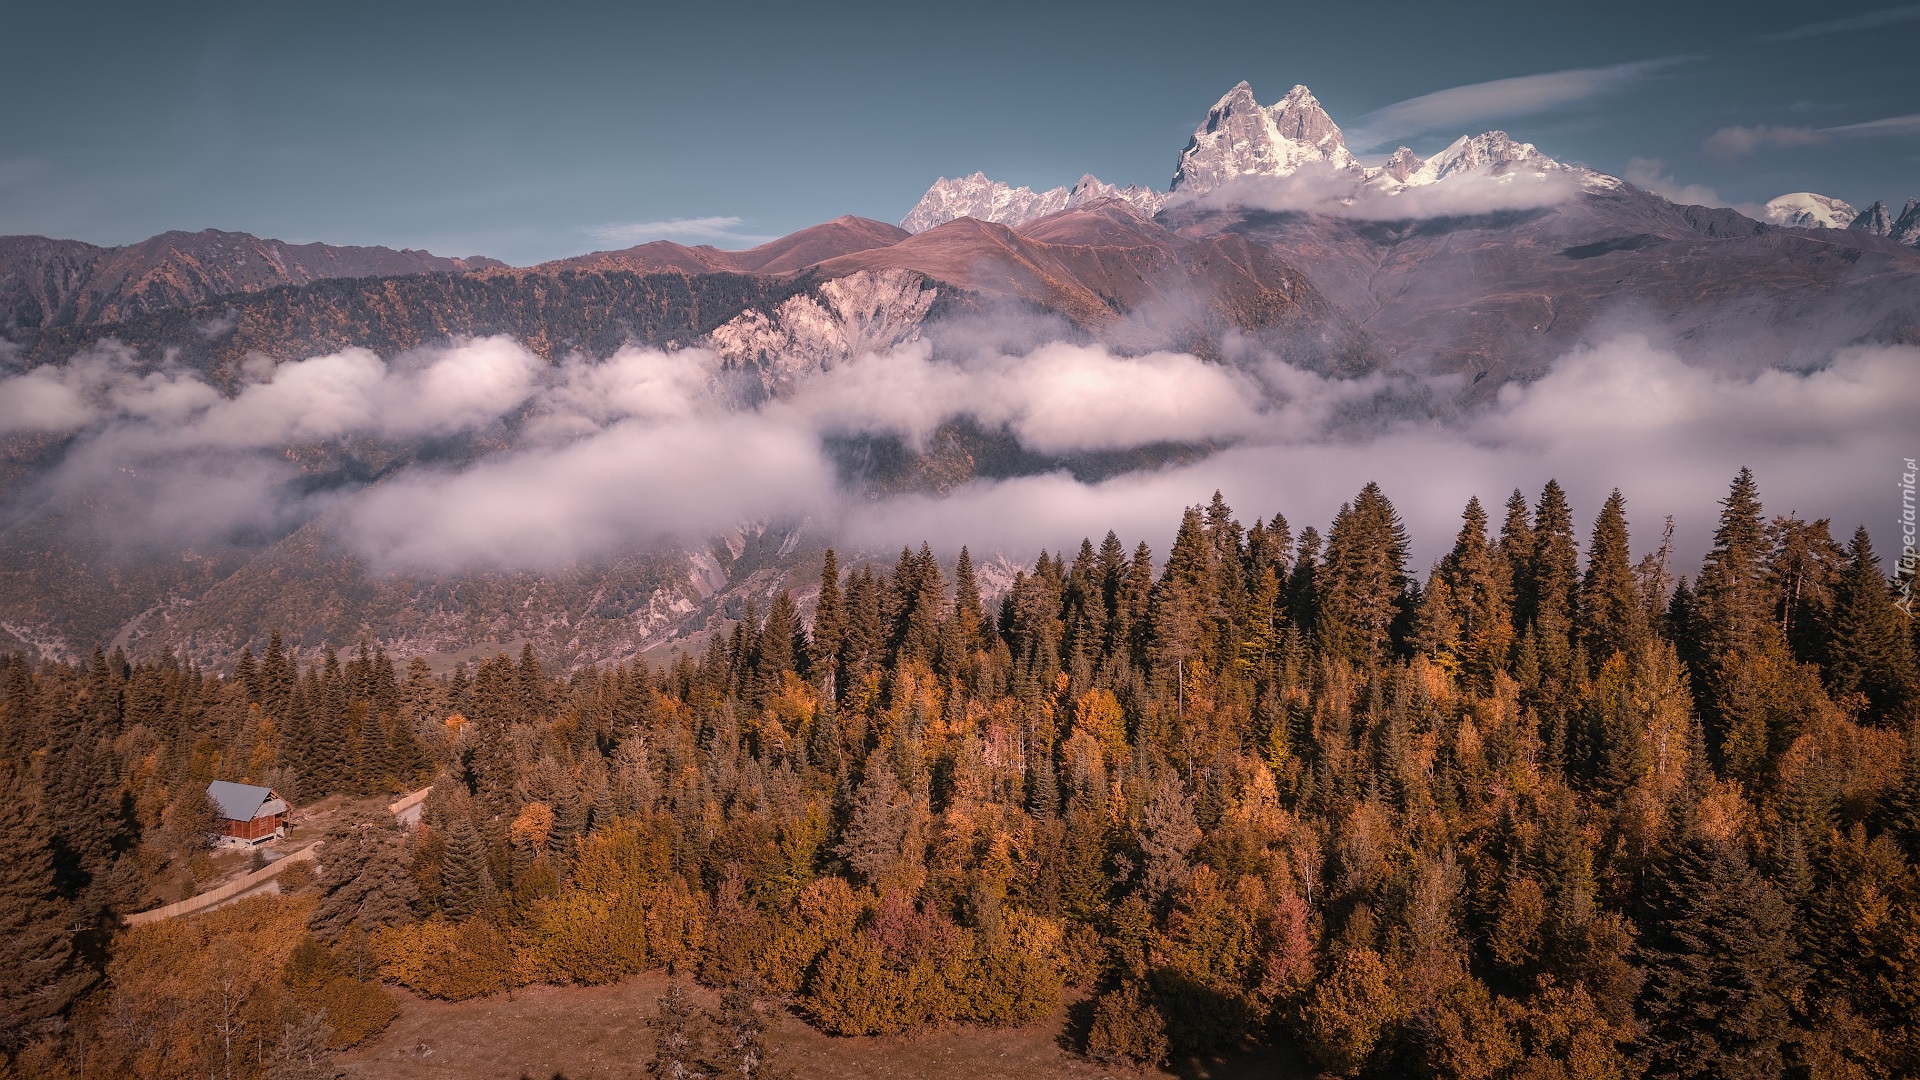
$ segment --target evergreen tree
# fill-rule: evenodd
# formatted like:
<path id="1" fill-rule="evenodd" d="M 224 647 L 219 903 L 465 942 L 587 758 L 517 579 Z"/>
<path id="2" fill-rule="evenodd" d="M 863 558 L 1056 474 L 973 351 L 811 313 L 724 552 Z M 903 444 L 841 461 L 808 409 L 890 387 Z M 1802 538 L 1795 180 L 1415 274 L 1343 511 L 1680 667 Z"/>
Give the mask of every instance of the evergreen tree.
<path id="1" fill-rule="evenodd" d="M 837 679 L 838 694 L 844 699 L 868 673 L 884 664 L 885 626 L 882 620 L 880 585 L 870 567 L 862 567 L 850 576 L 846 599 L 846 621 L 840 644 Z"/>
<path id="2" fill-rule="evenodd" d="M 66 1008 L 93 979 L 93 973 L 79 963 L 73 943 L 68 906 L 57 895 L 52 855 L 44 839 L 49 833 L 38 786 L 12 764 L 0 764 L 0 1053 L 14 1053 L 33 1037 L 52 1031 Z"/>
<path id="3" fill-rule="evenodd" d="M 1563 677 L 1570 654 L 1570 638 L 1578 596 L 1578 569 L 1572 514 L 1565 494 L 1555 480 L 1548 480 L 1536 504 L 1532 542 L 1532 557 L 1528 575 L 1528 591 L 1523 603 L 1526 623 L 1533 632 L 1541 649 L 1543 665 L 1556 677 Z"/>
<path id="4" fill-rule="evenodd" d="M 809 672 L 816 681 L 824 684 L 831 679 L 844 632 L 846 619 L 836 553 L 831 547 L 824 553 L 820 587 L 813 618 L 809 654 Z"/>
<path id="5" fill-rule="evenodd" d="M 1448 599 L 1433 603 L 1452 609 L 1448 623 L 1457 630 L 1457 657 L 1465 672 L 1481 687 L 1490 686 L 1494 672 L 1505 670 L 1512 634 L 1510 586 L 1505 566 L 1487 541 L 1487 517 L 1477 497 L 1472 497 L 1464 510 L 1454 549 L 1440 563 L 1437 574 Z"/>
<path id="6" fill-rule="evenodd" d="M 1153 590 L 1151 605 L 1152 634 L 1155 644 L 1154 667 L 1161 678 L 1173 680 L 1176 667 L 1213 659 L 1211 646 L 1216 645 L 1221 614 L 1215 603 L 1213 576 L 1215 563 L 1199 508 L 1187 508 L 1163 572 Z"/>
<path id="7" fill-rule="evenodd" d="M 290 708 L 298 674 L 296 666 L 286 654 L 280 631 L 276 628 L 271 631 L 261 673 L 263 688 L 263 706 L 271 717 L 284 720 Z"/>
<path id="8" fill-rule="evenodd" d="M 390 815 L 356 816 L 348 818 L 332 831 L 321 851 L 320 899 L 309 919 L 309 926 L 322 937 L 337 937 L 352 926 L 369 933 L 379 927 L 409 922 L 418 894 L 416 882 L 406 871 L 406 842 Z"/>
<path id="9" fill-rule="evenodd" d="M 1131 665 L 1142 670 L 1146 667 L 1151 643 L 1151 623 L 1150 618 L 1153 581 L 1153 558 L 1149 547 L 1143 540 L 1136 547 L 1126 566 L 1117 594 L 1115 620 L 1116 648 L 1124 641 Z"/>
<path id="10" fill-rule="evenodd" d="M 968 548 L 963 546 L 957 559 L 953 602 L 949 615 L 942 627 L 939 672 L 949 678 L 970 677 L 974 669 L 974 655 L 982 647 L 985 636 L 988 632 L 975 571 Z"/>
<path id="11" fill-rule="evenodd" d="M 1530 508 L 1523 493 L 1517 487 L 1507 500 L 1498 542 L 1498 553 L 1505 563 L 1512 597 L 1513 630 L 1517 637 L 1524 632 L 1531 614 L 1534 585 L 1532 577 L 1535 540 Z"/>
<path id="12" fill-rule="evenodd" d="M 1320 560 L 1322 542 L 1318 531 L 1311 525 L 1302 532 L 1298 545 L 1297 557 L 1287 590 L 1290 604 L 1290 620 L 1304 634 L 1312 635 L 1318 632 Z"/>
<path id="13" fill-rule="evenodd" d="M 1616 653 L 1630 652 L 1642 635 L 1640 597 L 1631 565 L 1624 497 L 1617 488 L 1612 491 L 1595 522 L 1589 548 L 1587 570 L 1579 594 L 1577 638 L 1592 664 L 1598 666 Z"/>
<path id="14" fill-rule="evenodd" d="M 716 1025 L 721 1036 L 717 1063 L 719 1075 L 751 1080 L 773 1076 L 772 1050 L 765 1040 L 766 1023 L 757 1006 L 757 985 L 750 976 L 736 981 L 721 994 Z"/>
<path id="15" fill-rule="evenodd" d="M 1783 1047 L 1805 971 L 1796 956 L 1792 911 L 1775 888 L 1751 868 L 1742 852 L 1728 842 L 1702 839 L 1691 842 L 1669 866 L 1657 904 L 1654 929 L 1642 943 L 1641 956 L 1648 973 L 1642 1008 L 1650 1075 L 1664 1077 L 1759 1078 L 1780 1076 L 1784 1070 Z"/>
<path id="16" fill-rule="evenodd" d="M 1401 614 L 1407 591 L 1406 562 L 1409 540 L 1400 519 L 1376 483 L 1369 482 L 1351 504 L 1343 506 L 1330 531 L 1323 581 L 1316 583 L 1320 593 L 1317 626 L 1322 639 L 1333 653 L 1368 664 L 1386 658 L 1391 645 L 1390 633 Z"/>
<path id="17" fill-rule="evenodd" d="M 498 891 L 490 868 L 486 841 L 474 826 L 463 798 L 449 806 L 446 847 L 441 869 L 440 909 L 451 919 L 459 920 L 484 912 L 493 906 Z"/>
<path id="18" fill-rule="evenodd" d="M 1828 650 L 1830 656 L 1827 672 L 1829 684 L 1836 696 L 1856 693 L 1865 697 L 1870 715 L 1885 722 L 1912 715 L 1920 690 L 1911 638 L 1903 624 L 1905 618 L 1894 603 L 1865 527 L 1859 527 L 1848 546 L 1845 572 L 1835 587 Z"/>
<path id="19" fill-rule="evenodd" d="M 647 1068 L 648 1073 L 663 1080 L 704 1080 L 707 1074 L 699 1069 L 700 1056 L 698 1024 L 700 1016 L 683 986 L 676 982 L 670 985 L 668 992 L 658 1003 L 658 1013 L 651 1024 L 655 1031 L 655 1053 Z"/>
<path id="20" fill-rule="evenodd" d="M 801 649 L 805 647 L 804 639 L 800 637 L 799 617 L 790 595 L 784 589 L 776 595 L 758 639 L 753 664 L 753 691 L 749 700 L 760 704 L 779 690 L 785 676 L 795 670 L 796 638 Z"/>
<path id="21" fill-rule="evenodd" d="M 1775 620 L 1795 658 L 1803 662 L 1824 662 L 1835 589 L 1847 566 L 1847 552 L 1831 538 L 1828 518 L 1809 523 L 1784 514 L 1773 519 L 1767 530 L 1770 546 L 1767 571 L 1767 588 L 1776 598 Z"/>
<path id="22" fill-rule="evenodd" d="M 1756 484 L 1750 470 L 1743 468 L 1736 476 L 1724 501 L 1713 547 L 1702 567 L 1695 591 L 1708 654 L 1716 666 L 1734 663 L 1753 657 L 1774 633 L 1766 569 L 1769 547 Z"/>

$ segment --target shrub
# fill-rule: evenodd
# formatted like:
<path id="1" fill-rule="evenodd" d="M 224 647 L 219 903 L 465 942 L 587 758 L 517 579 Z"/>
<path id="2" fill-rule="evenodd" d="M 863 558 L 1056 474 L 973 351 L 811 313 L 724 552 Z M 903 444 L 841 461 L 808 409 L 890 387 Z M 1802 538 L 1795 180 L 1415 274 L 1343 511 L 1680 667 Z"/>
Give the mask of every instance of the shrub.
<path id="1" fill-rule="evenodd" d="M 846 1035 L 872 1035 L 904 1031 L 919 1021 L 921 1014 L 921 995 L 907 973 L 889 967 L 878 945 L 866 933 L 857 933 L 830 945 L 819 959 L 808 985 L 807 1003 L 816 1020 L 830 1033 Z"/>
<path id="2" fill-rule="evenodd" d="M 1043 1017 L 1058 1007 L 1063 987 L 1058 968 L 1049 957 L 1035 955 L 1003 938 L 995 943 L 982 945 L 965 969 L 964 1015 L 970 1019 L 996 1025 L 1015 1024 Z"/>
<path id="3" fill-rule="evenodd" d="M 307 1011 L 323 1014 L 333 1032 L 327 1043 L 332 1049 L 343 1049 L 357 1044 L 383 1031 L 399 1014 L 399 1007 L 388 992 L 377 984 L 342 975 L 330 979 L 320 986 L 296 993 L 296 998 Z"/>
<path id="4" fill-rule="evenodd" d="M 610 895 L 575 891 L 536 901 L 528 917 L 525 941 L 529 968 L 541 978 L 592 985 L 614 982 L 644 969 L 648 962 L 645 899 L 637 895 Z"/>
<path id="5" fill-rule="evenodd" d="M 1358 1073 L 1375 1051 L 1390 1024 L 1398 1018 L 1397 1001 L 1386 964 L 1372 949 L 1351 947 L 1340 955 L 1327 979 L 1316 987 L 1304 1010 L 1309 1041 L 1316 1056 L 1330 1069 L 1349 1076 Z"/>
<path id="6" fill-rule="evenodd" d="M 507 939 L 486 919 L 474 919 L 452 924 L 437 916 L 427 922 L 383 929 L 372 939 L 383 976 L 424 995 L 460 1001 L 493 993 L 513 984 L 517 970 L 514 953 Z"/>
<path id="7" fill-rule="evenodd" d="M 1097 1058 L 1153 1065 L 1164 1061 L 1169 1050 L 1165 1022 L 1151 994 L 1138 982 L 1130 981 L 1101 995 L 1095 1002 L 1093 1021 L 1088 1033 L 1088 1052 Z"/>
<path id="8" fill-rule="evenodd" d="M 280 891 L 286 894 L 294 893 L 311 885 L 316 878 L 311 861 L 302 860 L 288 864 L 276 877 Z"/>
<path id="9" fill-rule="evenodd" d="M 757 972 L 765 987 L 776 993 L 792 994 L 800 991 L 811 968 L 831 941 L 842 939 L 852 934 L 866 906 L 843 878 L 829 876 L 817 879 L 807 885 L 778 920 L 767 948 L 756 959 Z"/>

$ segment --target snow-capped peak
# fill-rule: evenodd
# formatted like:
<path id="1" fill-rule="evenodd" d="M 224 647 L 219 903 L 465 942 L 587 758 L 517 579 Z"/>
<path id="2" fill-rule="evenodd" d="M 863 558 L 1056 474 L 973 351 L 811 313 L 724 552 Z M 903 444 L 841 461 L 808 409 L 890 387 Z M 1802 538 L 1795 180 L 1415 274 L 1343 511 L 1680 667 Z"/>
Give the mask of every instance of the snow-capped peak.
<path id="1" fill-rule="evenodd" d="M 1062 186 L 1038 192 L 1024 186 L 1016 187 L 978 173 L 956 179 L 938 178 L 899 226 L 915 234 L 962 217 L 1014 226 L 1101 199 L 1120 199 L 1148 218 L 1159 212 L 1166 195 L 1134 184 L 1122 188 L 1085 173 L 1072 187 Z"/>
<path id="2" fill-rule="evenodd" d="M 1287 176 L 1309 163 L 1322 162 L 1344 169 L 1358 166 L 1339 129 L 1307 87 L 1298 85 L 1272 107 L 1260 107 L 1248 83 L 1243 80 L 1224 95 L 1210 110 L 1179 157 L 1172 190 L 1195 195 L 1242 176 Z"/>
<path id="3" fill-rule="evenodd" d="M 1411 171 L 1401 182 L 1411 186 L 1431 184 L 1462 173 L 1479 172 L 1501 175 L 1518 167 L 1534 172 L 1549 172 L 1567 169 L 1565 165 L 1540 152 L 1533 144 L 1514 141 L 1506 132 L 1495 130 L 1476 136 L 1462 136 Z"/>
<path id="4" fill-rule="evenodd" d="M 1779 225 L 1800 228 L 1846 229 L 1859 214 L 1855 208 L 1842 200 L 1811 192 L 1795 192 L 1782 195 L 1764 204 L 1764 214 L 1767 221 Z"/>
<path id="5" fill-rule="evenodd" d="M 1402 145 L 1390 156 L 1381 171 L 1384 175 L 1399 183 L 1406 183 L 1425 163 L 1414 151 Z"/>

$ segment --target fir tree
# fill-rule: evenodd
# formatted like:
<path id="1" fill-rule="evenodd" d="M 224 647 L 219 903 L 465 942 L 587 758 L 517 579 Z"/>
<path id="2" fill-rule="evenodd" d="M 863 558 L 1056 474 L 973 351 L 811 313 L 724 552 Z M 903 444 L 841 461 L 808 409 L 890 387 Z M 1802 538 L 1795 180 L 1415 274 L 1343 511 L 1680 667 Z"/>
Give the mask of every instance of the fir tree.
<path id="1" fill-rule="evenodd" d="M 11 764 L 0 764 L 0 1053 L 14 1053 L 33 1037 L 53 1031 L 61 1014 L 94 976 L 78 962 L 71 933 L 69 907 L 57 896 L 52 855 L 44 839 L 49 831 L 37 785 Z"/>
<path id="2" fill-rule="evenodd" d="M 1870 715 L 1885 722 L 1910 715 L 1920 694 L 1912 645 L 1901 612 L 1896 608 L 1865 528 L 1858 528 L 1848 547 L 1846 569 L 1835 588 L 1828 648 L 1828 682 L 1835 695 L 1860 694 L 1865 698 Z"/>
<path id="3" fill-rule="evenodd" d="M 1624 496 L 1614 488 L 1595 522 L 1589 548 L 1587 571 L 1579 592 L 1577 638 L 1592 664 L 1600 665 L 1616 653 L 1630 652 L 1642 635 L 1640 598 L 1631 566 Z"/>
<path id="4" fill-rule="evenodd" d="M 1450 623 L 1457 628 L 1459 657 L 1467 673 L 1482 687 L 1490 686 L 1494 672 L 1504 670 L 1512 640 L 1510 587 L 1505 567 L 1489 544 L 1486 533 L 1488 521 L 1476 496 L 1466 506 L 1454 549 L 1443 559 L 1437 571 L 1448 595 L 1447 606 L 1451 607 Z"/>
<path id="5" fill-rule="evenodd" d="M 321 850 L 320 899 L 308 921 L 311 928 L 322 937 L 337 937 L 352 926 L 366 932 L 410 921 L 418 893 L 416 882 L 406 871 L 405 840 L 389 815 L 350 817 L 334 830 Z"/>
<path id="6" fill-rule="evenodd" d="M 1498 541 L 1498 554 L 1505 563 L 1512 597 L 1513 630 L 1517 636 L 1524 632 L 1531 614 L 1534 591 L 1532 576 L 1535 541 L 1530 509 L 1524 494 L 1515 488 L 1505 505 L 1505 513 Z"/>
<path id="7" fill-rule="evenodd" d="M 1770 546 L 1767 571 L 1767 589 L 1776 597 L 1775 620 L 1794 657 L 1803 662 L 1825 663 L 1834 591 L 1847 567 L 1847 552 L 1831 538 L 1828 518 L 1809 523 L 1784 514 L 1773 519 L 1767 529 Z"/>
<path id="8" fill-rule="evenodd" d="M 1390 647 L 1390 632 L 1399 618 L 1406 598 L 1408 538 L 1399 517 L 1376 483 L 1368 483 L 1350 505 L 1343 506 L 1330 531 L 1324 579 L 1317 584 L 1320 593 L 1317 626 L 1322 639 L 1334 653 L 1363 663 L 1384 660 Z"/>
<path id="9" fill-rule="evenodd" d="M 1743 468 L 1736 476 L 1724 501 L 1713 547 L 1702 567 L 1695 589 L 1707 650 L 1716 665 L 1732 664 L 1755 655 L 1774 633 L 1766 570 L 1769 547 L 1756 484 L 1750 470 Z"/>
<path id="10" fill-rule="evenodd" d="M 463 798 L 448 809 L 447 843 L 441 869 L 440 909 L 451 919 L 459 920 L 484 912 L 493 906 L 498 891 L 490 868 L 486 842 L 474 827 Z"/>
<path id="11" fill-rule="evenodd" d="M 297 666 L 286 653 L 280 631 L 276 628 L 270 632 L 269 642 L 262 666 L 263 704 L 270 716 L 283 717 L 290 706 L 298 675 Z"/>
<path id="12" fill-rule="evenodd" d="M 790 595 L 783 589 L 775 597 L 766 620 L 757 640 L 752 665 L 753 690 L 748 699 L 754 703 L 763 703 L 781 688 L 784 677 L 795 670 L 796 639 L 800 637 L 799 617 Z M 797 644 L 804 651 L 805 643 L 802 637 Z"/>
<path id="13" fill-rule="evenodd" d="M 815 680 L 824 683 L 831 678 L 845 628 L 845 613 L 836 553 L 831 547 L 824 553 L 819 593 L 816 603 L 810 637 L 809 670 Z"/>
<path id="14" fill-rule="evenodd" d="M 1541 647 L 1543 663 L 1555 676 L 1565 672 L 1578 594 L 1578 570 L 1571 509 L 1557 481 L 1548 480 L 1536 504 L 1527 594 L 1524 601 L 1525 620 Z"/>
<path id="15" fill-rule="evenodd" d="M 765 1040 L 766 1023 L 757 1006 L 757 983 L 749 976 L 737 980 L 721 995 L 716 1023 L 720 1037 L 717 1065 L 719 1075 L 749 1080 L 773 1076 L 772 1050 Z"/>
<path id="16" fill-rule="evenodd" d="M 699 1014 L 683 987 L 677 982 L 670 985 L 668 993 L 658 1001 L 658 1013 L 651 1023 L 655 1031 L 655 1053 L 647 1068 L 648 1073 L 663 1080 L 704 1080 L 707 1074 L 699 1069 L 700 1056 L 698 1024 Z"/>
<path id="17" fill-rule="evenodd" d="M 1782 1048 L 1805 971 L 1796 956 L 1792 912 L 1776 889 L 1751 868 L 1742 852 L 1728 842 L 1700 839 L 1687 846 L 1666 871 L 1653 932 L 1642 943 L 1641 956 L 1648 973 L 1642 1009 L 1651 1076 L 1749 1078 L 1778 1077 L 1784 1068 Z"/>

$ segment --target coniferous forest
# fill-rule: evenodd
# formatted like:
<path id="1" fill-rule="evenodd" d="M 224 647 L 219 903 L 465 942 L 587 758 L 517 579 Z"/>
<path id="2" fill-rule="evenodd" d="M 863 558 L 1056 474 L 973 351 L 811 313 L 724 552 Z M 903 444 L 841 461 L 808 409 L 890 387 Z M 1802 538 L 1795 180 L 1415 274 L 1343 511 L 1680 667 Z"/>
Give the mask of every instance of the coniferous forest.
<path id="1" fill-rule="evenodd" d="M 755 1010 L 778 1002 L 830 1034 L 872 1034 L 947 1024 L 1012 1025 L 1068 1010 L 1070 1038 L 1096 1059 L 1145 1063 L 1264 1046 L 1282 1075 L 1574 1078 L 1920 1076 L 1920 686 L 1915 633 L 1866 534 L 1769 513 L 1744 470 L 1719 506 L 1710 555 L 1688 574 L 1616 491 L 1593 522 L 1576 522 L 1560 487 L 1465 508 L 1452 549 L 1428 570 L 1409 565 L 1409 537 L 1383 490 L 1369 484 L 1321 531 L 1275 515 L 1243 525 L 1220 497 L 1187 511 L 1165 556 L 1113 536 L 1037 560 L 989 604 L 965 549 L 949 574 L 928 547 L 844 571 L 828 552 L 816 599 L 777 594 L 695 655 L 560 673 L 526 652 L 441 676 L 362 645 L 296 655 L 276 638 L 223 672 L 99 651 L 80 665 L 6 663 L 0 673 L 0 1045 L 13 1077 L 329 1076 L 328 1052 L 374 1035 L 396 1015 L 395 990 L 465 1000 L 535 983 L 603 984 L 658 967 L 726 992 L 715 1036 L 700 1036 L 683 993 L 662 1002 L 657 1074 L 772 1075 Z M 158 902 L 158 883 L 203 859 L 210 779 L 266 784 L 302 806 L 433 786 L 418 830 L 371 811 L 336 820 L 314 869 L 287 869 L 281 895 L 129 929 L 120 918 Z"/>

